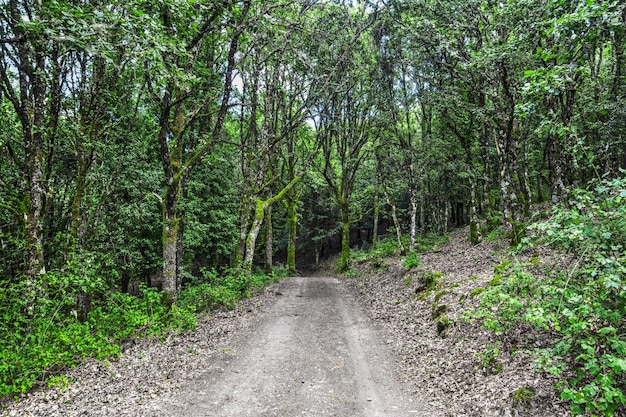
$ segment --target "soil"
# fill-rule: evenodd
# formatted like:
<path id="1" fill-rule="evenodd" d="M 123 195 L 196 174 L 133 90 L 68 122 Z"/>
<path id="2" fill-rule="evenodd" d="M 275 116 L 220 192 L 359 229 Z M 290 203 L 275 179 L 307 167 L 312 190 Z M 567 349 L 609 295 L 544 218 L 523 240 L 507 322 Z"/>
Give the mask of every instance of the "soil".
<path id="1" fill-rule="evenodd" d="M 559 400 L 553 389 L 555 380 L 535 367 L 527 349 L 500 349 L 489 367 L 483 367 L 485 347 L 496 343 L 492 336 L 477 324 L 463 321 L 463 312 L 477 303 L 478 297 L 469 297 L 470 290 L 487 285 L 504 252 L 504 246 L 488 242 L 473 246 L 467 242 L 465 230 L 451 233 L 449 243 L 420 255 L 422 265 L 409 271 L 398 257 L 354 264 L 355 276 L 350 279 L 324 276 L 286 279 L 269 287 L 231 311 L 215 311 L 203 319 L 195 332 L 167 337 L 165 341 L 141 340 L 127 346 L 120 358 L 107 362 L 91 360 L 67 372 L 69 384 L 50 388 L 43 387 L 22 396 L 18 402 L 9 400 L 0 405 L 1 416 L 313 416 L 569 416 L 568 406 Z M 419 277 L 434 272 L 439 277 L 436 289 L 418 296 Z M 530 347 L 536 337 L 532 332 L 513 335 Z M 520 400 L 520 388 L 531 392 L 531 398 Z M 438 328 L 437 317 L 446 317 L 444 329 Z"/>
<path id="2" fill-rule="evenodd" d="M 469 311 L 477 307 L 480 301 L 479 290 L 488 287 L 494 276 L 494 268 L 508 258 L 508 243 L 484 241 L 477 245 L 469 243 L 469 230 L 466 228 L 449 233 L 449 242 L 419 255 L 421 265 L 410 270 L 402 265 L 405 258 L 393 258 L 362 262 L 354 266 L 357 275 L 347 283 L 360 294 L 359 299 L 373 322 L 382 323 L 393 341 L 392 349 L 399 359 L 401 366 L 398 374 L 403 386 L 419 398 L 424 398 L 435 416 L 521 416 L 546 417 L 571 416 L 569 406 L 559 399 L 554 387 L 558 380 L 535 365 L 531 352 L 546 343 L 546 336 L 530 328 L 520 328 L 498 338 L 483 328 L 479 322 L 466 320 Z M 527 254 L 541 258 L 541 264 L 554 262 L 555 253 Z M 422 277 L 435 275 L 436 284 L 432 290 L 425 289 Z"/>

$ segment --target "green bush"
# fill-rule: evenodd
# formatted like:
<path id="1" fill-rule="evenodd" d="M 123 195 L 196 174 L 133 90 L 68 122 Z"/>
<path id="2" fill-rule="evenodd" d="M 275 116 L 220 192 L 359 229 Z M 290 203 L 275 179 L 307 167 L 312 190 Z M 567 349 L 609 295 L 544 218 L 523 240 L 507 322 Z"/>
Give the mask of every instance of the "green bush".
<path id="1" fill-rule="evenodd" d="M 626 402 L 624 381 L 626 377 L 626 252 L 626 178 L 602 182 L 593 190 L 575 190 L 568 206 L 555 206 L 549 220 L 530 226 L 529 231 L 535 231 L 536 235 L 523 239 L 521 249 L 540 244 L 548 244 L 571 253 L 574 260 L 565 271 L 555 272 L 545 279 L 539 280 L 526 271 L 533 263 L 526 264 L 518 263 L 498 270 L 500 285 L 490 287 L 485 290 L 476 316 L 482 319 L 486 327 L 497 333 L 501 333 L 522 322 L 527 322 L 557 335 L 552 344 L 537 351 L 537 360 L 541 367 L 556 375 L 566 375 L 558 385 L 562 399 L 569 401 L 573 415 L 598 415 L 611 416 Z"/>
<path id="2" fill-rule="evenodd" d="M 93 309 L 81 320 L 75 306 L 75 300 L 78 293 L 89 288 L 94 292 L 102 289 L 97 282 L 86 282 L 73 273 L 64 274 L 54 270 L 43 278 L 47 284 L 45 294 L 40 294 L 33 305 L 28 305 L 31 289 L 21 280 L 16 283 L 5 283 L 0 293 L 0 345 L 4 347 L 0 351 L 0 397 L 28 391 L 36 384 L 55 377 L 66 368 L 74 366 L 87 357 L 105 358 L 118 355 L 120 351 L 120 342 L 135 337 L 158 335 L 171 330 L 190 330 L 196 327 L 196 318 L 192 312 L 174 305 L 168 306 L 162 293 L 152 288 L 142 288 L 140 297 L 122 293 L 114 293 L 95 301 Z"/>
<path id="3" fill-rule="evenodd" d="M 421 262 L 416 251 L 412 251 L 407 257 L 404 263 L 404 267 L 410 269 L 414 267 L 418 266 L 422 263 Z"/>
<path id="4" fill-rule="evenodd" d="M 119 355 L 121 342 L 134 338 L 159 336 L 174 331 L 194 330 L 197 325 L 196 312 L 225 307 L 232 308 L 244 297 L 250 296 L 251 289 L 262 287 L 287 275 L 286 268 L 276 267 L 271 275 L 256 273 L 249 277 L 231 272 L 219 275 L 212 271 L 204 271 L 203 276 L 195 279 L 180 293 L 176 305 L 163 293 L 154 288 L 141 287 L 139 296 L 118 292 L 112 292 L 109 288 L 116 275 L 106 260 L 94 254 L 85 253 L 72 256 L 64 271 L 51 271 L 35 286 L 22 279 L 14 281 L 0 281 L 0 382 L 0 397 L 26 392 L 40 382 L 58 383 L 64 381 L 60 373 L 87 357 L 102 359 Z M 84 295 L 91 300 L 91 310 L 83 315 L 77 308 L 77 300 Z M 108 275 L 103 275 L 102 270 L 109 270 Z"/>

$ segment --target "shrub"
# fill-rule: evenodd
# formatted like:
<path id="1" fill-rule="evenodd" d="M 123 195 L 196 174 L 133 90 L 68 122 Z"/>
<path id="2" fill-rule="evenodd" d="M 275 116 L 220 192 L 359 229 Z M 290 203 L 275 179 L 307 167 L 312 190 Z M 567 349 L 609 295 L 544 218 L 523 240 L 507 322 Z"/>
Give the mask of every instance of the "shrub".
<path id="1" fill-rule="evenodd" d="M 410 269 L 420 265 L 421 263 L 419 259 L 418 255 L 416 251 L 412 251 L 407 257 L 404 263 L 404 267 Z"/>
<path id="2" fill-rule="evenodd" d="M 496 333 L 501 333 L 522 322 L 532 323 L 539 328 L 550 331 L 557 336 L 551 345 L 536 352 L 538 363 L 554 375 L 567 375 L 558 385 L 562 399 L 569 401 L 573 415 L 586 414 L 612 416 L 620 406 L 626 404 L 623 382 L 626 376 L 626 320 L 626 254 L 624 246 L 626 239 L 626 178 L 602 182 L 593 190 L 575 190 L 569 206 L 553 207 L 552 216 L 548 220 L 531 226 L 528 231 L 535 231 L 537 235 L 522 239 L 522 247 L 531 247 L 538 244 L 549 244 L 559 249 L 569 251 L 575 258 L 568 271 L 553 273 L 542 281 L 525 271 L 527 265 L 520 263 L 496 270 L 501 285 L 491 286 L 484 291 L 477 317 L 481 318 L 485 326 Z"/>

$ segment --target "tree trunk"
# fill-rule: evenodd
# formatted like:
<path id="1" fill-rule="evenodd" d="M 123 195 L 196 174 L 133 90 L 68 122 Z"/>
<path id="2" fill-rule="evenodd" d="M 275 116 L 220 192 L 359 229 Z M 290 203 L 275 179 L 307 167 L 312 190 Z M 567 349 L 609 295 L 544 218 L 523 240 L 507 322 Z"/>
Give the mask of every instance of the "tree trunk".
<path id="1" fill-rule="evenodd" d="M 270 204 L 265 210 L 266 237 L 266 254 L 265 271 L 268 275 L 272 273 L 273 267 L 273 236 L 272 213 L 272 207 Z"/>
<path id="2" fill-rule="evenodd" d="M 410 228 L 409 251 L 415 251 L 416 242 L 417 226 L 417 212 L 418 208 L 417 199 L 417 191 L 413 181 L 411 181 L 413 184 L 410 191 L 410 197 L 411 213 Z M 395 213 L 395 207 L 394 210 Z"/>
<path id="3" fill-rule="evenodd" d="M 292 189 L 287 200 L 287 219 L 288 233 L 287 264 L 288 273 L 294 276 L 297 272 L 296 267 L 296 249 L 297 227 L 298 218 L 297 207 L 297 201 L 295 193 Z"/>
<path id="4" fill-rule="evenodd" d="M 379 176 L 377 172 L 375 179 L 374 195 L 373 218 L 372 244 L 374 248 L 376 247 L 378 240 L 379 212 L 380 208 L 379 207 Z"/>
<path id="5" fill-rule="evenodd" d="M 32 127 L 27 124 L 25 127 L 28 132 L 26 136 L 26 151 L 28 159 L 28 184 L 29 188 L 28 205 L 28 214 L 25 222 L 26 226 L 26 274 L 29 279 L 35 279 L 46 273 L 43 247 L 44 235 L 41 220 L 43 213 L 43 186 L 44 134 L 46 121 L 45 112 L 45 88 L 41 78 L 45 72 L 45 59 L 42 52 L 38 51 L 35 55 L 34 60 L 35 67 L 32 75 L 32 94 L 33 98 L 32 111 Z"/>
<path id="6" fill-rule="evenodd" d="M 341 256 L 340 260 L 339 267 L 340 272 L 344 272 L 348 270 L 349 266 L 350 248 L 350 213 L 349 202 L 344 199 L 341 205 L 341 223 L 342 228 L 341 245 Z"/>
<path id="7" fill-rule="evenodd" d="M 385 189 L 384 192 L 387 204 L 390 206 L 392 214 L 393 223 L 395 228 L 398 245 L 399 249 L 400 247 L 401 254 L 405 254 L 406 250 L 402 241 L 402 236 L 401 227 L 397 217 L 396 208 L 395 204 L 392 203 L 388 194 Z"/>
<path id="8" fill-rule="evenodd" d="M 255 201 L 255 205 L 254 218 L 251 226 L 246 238 L 246 245 L 244 255 L 243 264 L 241 267 L 241 271 L 245 272 L 248 277 L 252 271 L 252 266 L 254 258 L 256 241 L 268 207 L 283 198 L 285 194 L 295 186 L 299 180 L 298 176 L 291 181 L 277 194 L 265 200 L 257 199 Z"/>
<path id="9" fill-rule="evenodd" d="M 247 234 L 246 241 L 245 255 L 243 261 L 243 269 L 248 277 L 251 275 L 254 258 L 255 248 L 257 238 L 264 219 L 266 209 L 266 205 L 265 201 L 257 200 L 256 203 L 254 218 L 250 229 Z"/>
<path id="10" fill-rule="evenodd" d="M 185 217 L 185 213 L 186 212 L 182 211 L 179 217 L 176 248 L 176 294 L 180 293 L 182 286 L 182 280 L 184 273 L 184 239 Z"/>
<path id="11" fill-rule="evenodd" d="M 478 216 L 478 207 L 476 195 L 476 180 L 470 175 L 470 240 L 472 244 L 478 244 L 482 239 L 480 228 L 480 222 Z"/>
<path id="12" fill-rule="evenodd" d="M 245 257 L 246 242 L 248 231 L 250 224 L 250 215 L 251 207 L 250 209 L 249 199 L 246 197 L 242 197 L 242 205 L 240 209 L 240 232 L 238 246 L 235 260 L 235 264 L 237 267 L 241 266 Z"/>
<path id="13" fill-rule="evenodd" d="M 43 151 L 43 141 L 42 134 L 33 132 L 32 139 L 26 148 L 29 162 L 28 171 L 28 184 L 29 188 L 28 201 L 28 213 L 25 220 L 26 232 L 26 257 L 25 262 L 26 276 L 30 279 L 35 280 L 46 272 L 43 248 L 43 229 L 41 221 L 43 206 L 43 193 L 42 189 L 43 175 L 42 171 Z"/>
<path id="14" fill-rule="evenodd" d="M 500 190 L 502 198 L 503 224 L 503 230 L 507 235 L 511 235 L 514 229 L 514 219 L 513 200 L 512 195 L 513 197 L 512 181 L 508 167 L 504 158 L 500 158 Z"/>
<path id="15" fill-rule="evenodd" d="M 172 300 L 176 300 L 178 283 L 177 276 L 177 258 L 178 252 L 177 247 L 178 237 L 179 219 L 176 215 L 176 203 L 168 203 L 166 199 L 163 206 L 163 276 L 162 289 Z"/>

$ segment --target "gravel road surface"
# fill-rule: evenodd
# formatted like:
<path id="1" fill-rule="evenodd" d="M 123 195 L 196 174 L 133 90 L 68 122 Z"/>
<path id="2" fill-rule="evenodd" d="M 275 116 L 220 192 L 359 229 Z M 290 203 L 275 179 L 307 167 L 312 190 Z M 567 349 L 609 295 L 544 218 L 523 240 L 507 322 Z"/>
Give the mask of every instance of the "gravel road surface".
<path id="1" fill-rule="evenodd" d="M 337 278 L 287 278 L 276 289 L 278 300 L 259 319 L 257 325 L 251 326 L 232 341 L 232 345 L 207 365 L 206 372 L 169 397 L 160 399 L 158 416 L 268 416 L 358 416 L 363 417 L 386 416 L 416 416 L 429 415 L 421 407 L 417 400 L 402 393 L 394 376 L 395 360 L 387 349 L 385 337 L 369 323 L 351 295 Z"/>

